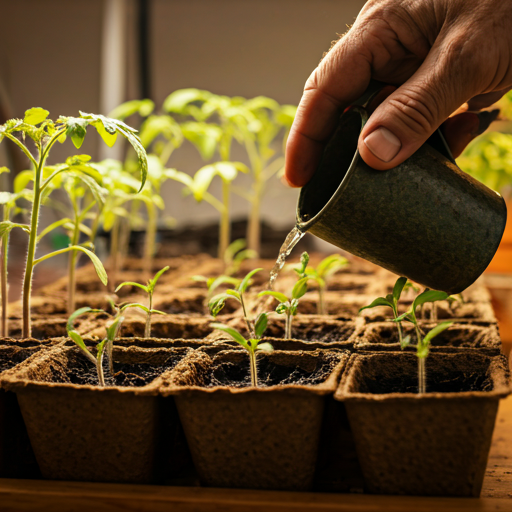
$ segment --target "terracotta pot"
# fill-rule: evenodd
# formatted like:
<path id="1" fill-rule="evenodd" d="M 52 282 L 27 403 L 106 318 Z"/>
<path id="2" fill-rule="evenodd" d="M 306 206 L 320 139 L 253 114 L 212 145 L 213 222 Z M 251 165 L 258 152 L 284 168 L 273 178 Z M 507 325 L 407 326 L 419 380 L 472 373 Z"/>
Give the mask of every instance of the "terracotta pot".
<path id="1" fill-rule="evenodd" d="M 497 326 L 492 324 L 487 326 L 455 323 L 432 339 L 430 352 L 458 352 L 462 350 L 475 351 L 488 355 L 499 355 L 501 351 L 501 342 Z M 376 322 L 367 325 L 362 335 L 355 340 L 355 349 L 370 351 L 401 351 L 396 324 L 389 322 Z M 403 350 L 416 352 L 416 336 L 412 324 L 403 324 L 402 327 L 404 336 L 411 335 L 411 344 Z M 422 328 L 425 333 L 434 328 L 437 324 L 423 324 Z"/>
<path id="2" fill-rule="evenodd" d="M 15 394 L 0 388 L 0 478 L 37 478 L 40 474 Z M 34 340 L 30 340 L 14 343 L 10 340 L 1 339 L 0 345 L 0 373 L 24 361 L 44 348 L 44 345 Z"/>
<path id="3" fill-rule="evenodd" d="M 303 376 L 305 382 L 301 384 L 287 384 L 253 387 L 207 386 L 218 372 L 234 370 L 246 379 L 249 366 L 248 355 L 243 351 L 224 351 L 211 357 L 202 351 L 196 351 L 176 367 L 171 381 L 159 389 L 164 396 L 174 395 L 181 420 L 198 474 L 202 483 L 207 486 L 291 490 L 306 490 L 312 487 L 324 405 L 326 396 L 333 392 L 348 358 L 347 353 L 342 351 L 292 352 L 275 352 L 262 358 L 258 365 L 261 382 L 279 373 L 280 377 L 272 383 L 282 382 L 296 370 Z"/>
<path id="4" fill-rule="evenodd" d="M 504 356 L 491 357 L 468 352 L 451 354 L 432 353 L 427 359 L 427 394 L 417 394 L 417 360 L 415 355 L 406 353 L 353 354 L 334 398 L 345 403 L 365 481 L 366 490 L 371 493 L 386 494 L 480 496 L 499 400 L 510 393 L 507 361 Z"/>
<path id="5" fill-rule="evenodd" d="M 1 375 L 1 383 L 4 388 L 16 393 L 33 448 L 43 477 L 48 479 L 115 482 L 149 483 L 156 480 L 161 456 L 159 444 L 160 414 L 160 402 L 157 396 L 158 380 L 141 387 L 110 386 L 102 388 L 95 385 L 72 384 L 69 377 L 80 367 L 89 368 L 91 364 L 76 347 L 63 347 L 59 346 L 35 356 L 28 361 Z M 121 362 L 128 365 L 142 364 L 167 370 L 187 353 L 190 349 L 143 349 L 133 346 L 126 349 L 118 347 L 114 349 L 115 366 Z M 173 430 L 178 427 L 176 420 L 174 425 L 166 429 L 165 436 L 173 437 Z"/>

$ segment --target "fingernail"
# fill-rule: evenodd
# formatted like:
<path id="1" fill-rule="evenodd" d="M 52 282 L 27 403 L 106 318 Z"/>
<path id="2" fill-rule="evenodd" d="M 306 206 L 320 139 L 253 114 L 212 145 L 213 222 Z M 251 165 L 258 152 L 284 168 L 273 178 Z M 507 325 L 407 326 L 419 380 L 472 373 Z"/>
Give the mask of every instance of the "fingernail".
<path id="1" fill-rule="evenodd" d="M 401 141 L 390 131 L 384 127 L 380 127 L 370 134 L 364 139 L 364 143 L 374 156 L 385 162 L 389 162 L 397 155 L 401 148 Z"/>

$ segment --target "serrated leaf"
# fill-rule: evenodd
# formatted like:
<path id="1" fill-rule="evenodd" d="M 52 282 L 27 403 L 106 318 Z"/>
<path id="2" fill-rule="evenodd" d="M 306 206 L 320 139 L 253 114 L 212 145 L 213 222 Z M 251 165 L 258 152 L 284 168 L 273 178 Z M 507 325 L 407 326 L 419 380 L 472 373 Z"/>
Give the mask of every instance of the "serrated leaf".
<path id="1" fill-rule="evenodd" d="M 375 299 L 372 303 L 364 307 L 360 308 L 359 313 L 363 310 L 380 306 L 387 306 L 393 308 L 393 304 L 389 302 L 386 298 L 382 297 L 378 297 L 380 298 Z"/>
<path id="2" fill-rule="evenodd" d="M 209 325 L 214 329 L 217 329 L 222 331 L 231 336 L 233 339 L 235 341 L 245 348 L 246 350 L 250 350 L 249 346 L 247 342 L 243 336 L 235 329 L 224 324 L 218 323 L 213 323 Z"/>
<path id="3" fill-rule="evenodd" d="M 260 268 L 257 268 L 249 272 L 243 279 L 238 288 L 239 293 L 244 293 L 249 285 L 250 280 L 254 274 L 255 275 L 258 272 L 264 269 Z"/>
<path id="4" fill-rule="evenodd" d="M 45 120 L 49 116 L 49 111 L 39 107 L 35 107 L 25 111 L 24 123 L 35 126 Z"/>

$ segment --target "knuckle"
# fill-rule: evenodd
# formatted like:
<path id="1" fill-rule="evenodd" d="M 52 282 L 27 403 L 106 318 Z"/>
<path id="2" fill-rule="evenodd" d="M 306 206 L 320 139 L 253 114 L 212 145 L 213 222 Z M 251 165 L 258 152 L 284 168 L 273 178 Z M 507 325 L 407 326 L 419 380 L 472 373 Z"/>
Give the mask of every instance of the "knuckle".
<path id="1" fill-rule="evenodd" d="M 425 90 L 419 91 L 410 90 L 406 91 L 400 91 L 400 93 L 389 99 L 389 105 L 397 114 L 398 118 L 405 128 L 419 135 L 429 134 L 437 128 L 437 121 L 439 108 L 434 97 Z"/>

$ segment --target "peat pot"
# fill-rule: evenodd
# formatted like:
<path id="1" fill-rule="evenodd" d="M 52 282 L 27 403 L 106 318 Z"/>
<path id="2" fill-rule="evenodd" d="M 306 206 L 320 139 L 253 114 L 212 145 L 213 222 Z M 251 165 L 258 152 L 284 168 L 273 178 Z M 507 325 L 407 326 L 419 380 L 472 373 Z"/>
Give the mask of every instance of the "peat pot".
<path id="1" fill-rule="evenodd" d="M 480 496 L 499 400 L 509 394 L 509 376 L 507 360 L 504 356 L 488 356 L 468 352 L 451 354 L 431 353 L 426 361 L 427 373 L 427 393 L 419 395 L 417 391 L 417 359 L 414 353 L 389 353 L 353 354 L 334 397 L 345 404 L 364 478 L 366 490 L 371 493 L 390 494 L 460 496 Z"/>
<path id="2" fill-rule="evenodd" d="M 167 349 L 142 349 L 134 346 L 127 348 L 114 347 L 114 379 L 106 374 L 107 386 L 99 388 L 95 368 L 76 347 L 57 346 L 34 356 L 29 360 L 2 374 L 0 382 L 3 388 L 15 392 L 43 478 L 55 480 L 69 480 L 138 483 L 149 483 L 155 481 L 161 454 L 159 446 L 160 412 L 160 401 L 157 395 L 158 374 L 171 369 L 190 349 L 185 348 Z M 166 426 L 165 436 L 173 437 L 173 426 Z"/>
<path id="3" fill-rule="evenodd" d="M 16 395 L 4 389 L 0 389 L 0 478 L 36 478 L 40 474 L 28 436 L 18 403 Z M 7 339 L 0 339 L 0 376 L 4 372 L 29 358 L 43 349 L 44 345 L 35 340 L 16 341 Z"/>
<path id="4" fill-rule="evenodd" d="M 498 247 L 505 228 L 507 214 L 505 202 L 502 197 L 459 169 L 438 131 L 414 154 L 402 164 L 385 172 L 370 168 L 361 158 L 357 149 L 359 135 L 367 116 L 363 108 L 348 109 L 341 117 L 337 129 L 327 145 L 320 164 L 310 182 L 302 188 L 297 207 L 297 226 L 300 231 L 307 231 L 347 251 L 430 288 L 454 294 L 462 292 L 480 276 L 492 259 Z"/>
<path id="5" fill-rule="evenodd" d="M 197 472 L 203 485 L 219 487 L 288 490 L 307 490 L 312 487 L 325 399 L 333 393 L 349 356 L 345 351 L 288 352 L 276 351 L 258 358 L 259 387 L 250 387 L 248 353 L 229 350 L 216 353 L 196 351 L 177 365 L 170 380 L 160 387 L 160 392 L 165 396 L 173 395 Z"/>

